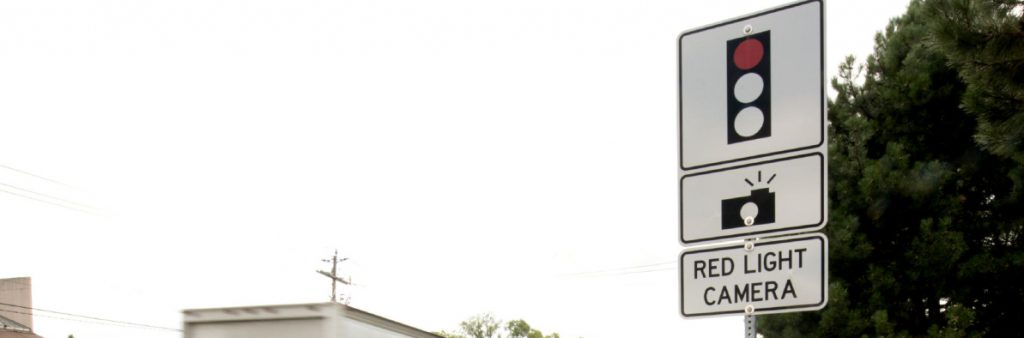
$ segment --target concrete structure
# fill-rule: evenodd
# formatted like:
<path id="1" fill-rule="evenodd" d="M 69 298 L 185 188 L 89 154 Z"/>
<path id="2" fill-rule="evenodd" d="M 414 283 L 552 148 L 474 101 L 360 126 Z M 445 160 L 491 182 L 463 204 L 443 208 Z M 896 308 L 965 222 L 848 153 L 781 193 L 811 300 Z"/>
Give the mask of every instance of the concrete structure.
<path id="1" fill-rule="evenodd" d="M 314 304 L 279 305 L 184 310 L 184 338 L 407 338 L 440 338 L 440 336 L 361 310 L 338 303 L 318 303 Z"/>
<path id="2" fill-rule="evenodd" d="M 32 324 L 31 278 L 27 277 L 18 278 L 0 279 L 0 338 L 41 338 L 33 333 Z"/>

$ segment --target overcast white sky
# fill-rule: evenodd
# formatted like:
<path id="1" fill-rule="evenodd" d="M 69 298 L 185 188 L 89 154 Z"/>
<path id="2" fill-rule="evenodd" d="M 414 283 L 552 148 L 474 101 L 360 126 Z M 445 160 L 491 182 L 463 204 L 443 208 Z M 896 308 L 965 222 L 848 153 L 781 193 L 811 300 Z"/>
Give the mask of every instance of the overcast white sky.
<path id="1" fill-rule="evenodd" d="M 351 260 L 340 266 L 359 286 L 344 289 L 354 306 L 431 331 L 456 328 L 459 320 L 487 311 L 504 320 L 522 318 L 543 331 L 559 331 L 563 337 L 742 336 L 741 317 L 683 320 L 679 314 L 676 148 L 676 39 L 680 32 L 789 1 L 315 0 L 37 0 L 0 3 L 0 277 L 32 276 L 37 308 L 174 328 L 181 327 L 181 309 L 328 301 L 329 281 L 315 273 L 335 248 Z M 906 8 L 906 0 L 827 1 L 827 69 L 831 75 L 844 55 L 870 53 L 875 32 Z M 36 311 L 36 331 L 47 338 L 179 337 L 180 333 L 74 321 Z"/>

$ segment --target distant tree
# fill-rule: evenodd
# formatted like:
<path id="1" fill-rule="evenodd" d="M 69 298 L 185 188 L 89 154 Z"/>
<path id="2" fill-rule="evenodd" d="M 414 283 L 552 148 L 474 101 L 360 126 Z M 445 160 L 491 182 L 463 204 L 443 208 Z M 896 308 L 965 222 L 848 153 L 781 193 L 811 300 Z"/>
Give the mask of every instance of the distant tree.
<path id="1" fill-rule="evenodd" d="M 529 324 L 524 320 L 521 319 L 517 320 L 513 320 L 506 323 L 506 330 L 508 338 L 545 338 L 541 331 L 531 328 Z"/>
<path id="2" fill-rule="evenodd" d="M 465 336 L 460 334 L 454 333 L 449 333 L 443 330 L 438 332 L 433 332 L 433 334 L 446 338 L 466 338 Z"/>
<path id="3" fill-rule="evenodd" d="M 1020 337 L 1019 325 L 1024 322 L 1024 204 L 1024 19 L 1020 18 L 1024 2 L 1017 0 L 912 0 L 905 14 L 893 20 L 875 39 L 875 50 L 862 69 L 849 57 L 832 83 L 837 95 L 829 105 L 830 223 L 824 230 L 830 240 L 830 269 L 829 304 L 823 311 L 758 316 L 758 329 L 767 337 Z"/>
<path id="4" fill-rule="evenodd" d="M 502 325 L 502 321 L 498 320 L 491 314 L 480 314 L 472 317 L 460 323 L 459 333 L 450 333 L 443 331 L 434 333 L 446 338 L 501 338 L 503 333 L 505 338 L 560 338 L 559 334 L 555 333 L 545 336 L 541 331 L 531 327 L 525 320 L 520 319 L 507 322 Z"/>
<path id="5" fill-rule="evenodd" d="M 470 338 L 501 338 L 499 331 L 501 326 L 501 322 L 495 319 L 493 315 L 488 313 L 489 314 L 480 314 L 461 322 L 460 325 L 462 332 Z"/>

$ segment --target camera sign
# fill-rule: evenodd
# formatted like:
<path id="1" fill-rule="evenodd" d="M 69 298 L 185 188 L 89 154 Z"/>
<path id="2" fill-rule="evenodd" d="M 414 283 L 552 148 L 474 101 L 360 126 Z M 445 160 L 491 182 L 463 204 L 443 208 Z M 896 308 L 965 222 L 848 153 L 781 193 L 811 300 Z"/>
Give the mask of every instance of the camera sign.
<path id="1" fill-rule="evenodd" d="M 823 308 L 827 302 L 827 238 L 819 233 L 811 236 L 797 236 L 685 251 L 681 256 L 682 314 L 687 317 L 735 314 L 765 314 L 817 310 Z"/>
<path id="2" fill-rule="evenodd" d="M 823 34 L 823 6 L 820 0 L 812 0 L 789 5 L 683 33 L 679 39 L 679 166 L 684 172 L 797 151 L 812 150 L 823 151 L 825 140 L 825 104 Z"/>
<path id="3" fill-rule="evenodd" d="M 733 238 L 750 238 L 758 235 L 817 230 L 823 227 L 827 218 L 825 202 L 825 164 L 823 155 L 815 153 L 801 155 L 683 176 L 680 180 L 681 239 L 684 244 Z"/>

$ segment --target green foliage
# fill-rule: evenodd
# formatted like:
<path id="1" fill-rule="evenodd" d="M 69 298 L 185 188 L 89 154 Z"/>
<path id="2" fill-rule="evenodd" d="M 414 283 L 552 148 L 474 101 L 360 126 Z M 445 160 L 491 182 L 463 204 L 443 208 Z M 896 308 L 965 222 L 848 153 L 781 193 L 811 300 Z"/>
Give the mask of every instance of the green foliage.
<path id="1" fill-rule="evenodd" d="M 481 314 L 461 322 L 460 327 L 461 331 L 469 338 L 500 338 L 498 331 L 501 326 L 500 321 L 496 320 L 492 314 Z"/>
<path id="2" fill-rule="evenodd" d="M 506 323 L 507 338 L 545 338 L 541 331 L 531 328 L 529 324 L 520 318 L 519 320 L 513 320 Z"/>
<path id="3" fill-rule="evenodd" d="M 1015 325 L 1024 321 L 1024 229 L 1024 145 L 1024 34 L 1020 0 L 932 0 L 912 2 L 903 16 L 896 18 L 876 38 L 875 53 L 860 67 L 849 57 L 832 83 L 838 95 L 829 105 L 830 199 L 829 225 L 824 229 L 830 240 L 830 269 L 829 304 L 823 311 L 758 317 L 760 330 L 767 337 L 932 337 L 1019 336 Z"/>
<path id="4" fill-rule="evenodd" d="M 437 332 L 433 332 L 433 334 L 446 338 L 466 338 L 466 336 L 460 334 L 454 333 L 450 333 L 442 330 L 442 331 Z"/>
<path id="5" fill-rule="evenodd" d="M 506 323 L 506 329 L 508 333 L 508 338 L 522 338 L 527 337 L 531 329 L 529 325 L 523 320 L 513 320 Z"/>
<path id="6" fill-rule="evenodd" d="M 1022 5 L 1021 1 L 993 0 L 948 0 L 944 1 L 930 1 L 925 5 L 928 15 L 937 18 L 928 23 L 936 46 L 956 69 L 967 86 L 963 99 L 963 109 L 977 117 L 978 125 L 976 140 L 985 148 L 995 154 L 1010 158 L 1024 165 L 1024 41 L 1024 26 L 1021 19 L 1020 9 Z"/>
<path id="7" fill-rule="evenodd" d="M 501 321 L 496 319 L 490 314 L 480 314 L 472 317 L 460 323 L 460 328 L 459 333 L 450 333 L 443 331 L 434 333 L 446 338 L 501 338 L 503 333 L 505 338 L 560 338 L 559 333 L 553 333 L 545 336 L 541 331 L 531 327 L 525 320 L 520 319 L 507 322 L 503 325 Z"/>

